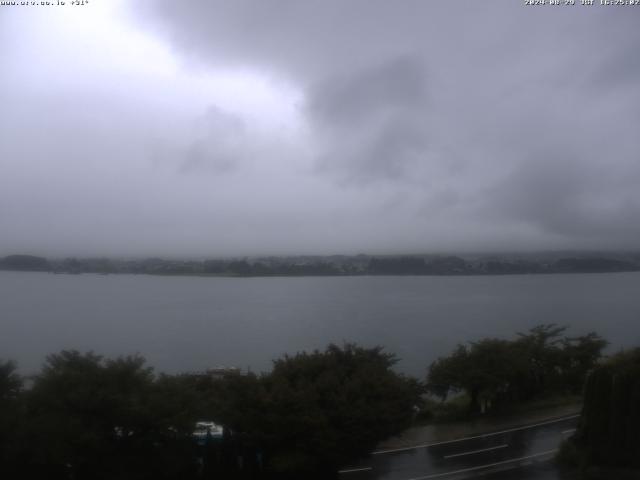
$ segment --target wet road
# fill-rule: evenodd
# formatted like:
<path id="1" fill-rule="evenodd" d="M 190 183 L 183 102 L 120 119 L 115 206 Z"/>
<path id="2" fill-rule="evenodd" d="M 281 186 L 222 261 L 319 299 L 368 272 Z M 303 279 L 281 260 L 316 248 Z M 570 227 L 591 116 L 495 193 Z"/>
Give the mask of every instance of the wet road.
<path id="1" fill-rule="evenodd" d="M 554 469 L 549 464 L 561 442 L 574 432 L 578 419 L 578 414 L 567 417 L 480 435 L 406 448 L 373 452 L 370 457 L 355 465 L 343 469 L 340 474 L 341 480 L 423 480 L 436 479 L 451 480 L 476 477 L 482 475 L 483 479 L 501 480 L 516 479 L 554 480 L 559 478 Z"/>

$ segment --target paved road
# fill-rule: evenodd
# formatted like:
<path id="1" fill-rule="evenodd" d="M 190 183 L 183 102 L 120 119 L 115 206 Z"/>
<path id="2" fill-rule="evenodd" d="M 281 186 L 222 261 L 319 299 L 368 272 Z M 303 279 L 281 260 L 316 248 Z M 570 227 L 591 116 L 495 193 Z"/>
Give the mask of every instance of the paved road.
<path id="1" fill-rule="evenodd" d="M 340 474 L 341 480 L 428 480 L 432 479 L 451 480 L 476 477 L 482 475 L 482 479 L 501 480 L 515 479 L 548 480 L 557 479 L 555 471 L 549 464 L 562 440 L 574 432 L 578 419 L 578 414 L 525 426 L 463 438 L 406 448 L 373 452 L 370 457 L 357 464 L 344 469 Z"/>

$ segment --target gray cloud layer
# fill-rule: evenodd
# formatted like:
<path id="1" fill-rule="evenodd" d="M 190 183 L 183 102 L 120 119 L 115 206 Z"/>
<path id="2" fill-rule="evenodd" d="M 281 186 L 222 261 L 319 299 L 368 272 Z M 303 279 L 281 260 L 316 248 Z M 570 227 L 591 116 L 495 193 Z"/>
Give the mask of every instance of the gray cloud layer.
<path id="1" fill-rule="evenodd" d="M 0 251 L 51 248 L 53 252 L 127 254 L 211 254 L 369 252 L 552 248 L 637 248 L 640 231 L 640 77 L 638 9 L 630 7 L 525 7 L 521 2 L 327 1 L 200 1 L 144 0 L 130 5 L 129 21 L 142 32 L 167 43 L 188 73 L 249 71 L 296 94 L 295 129 L 280 125 L 280 112 L 272 113 L 267 134 L 247 117 L 190 92 L 178 92 L 149 78 L 147 83 L 120 88 L 105 80 L 86 81 L 77 95 L 60 88 L 30 89 L 17 96 L 0 93 L 6 107 L 0 115 L 0 165 L 5 171 L 0 194 L 0 228 L 9 233 L 0 242 Z M 19 83 L 38 74 L 13 62 L 5 65 Z M 72 139 L 57 127 L 72 124 L 79 128 Z M 34 143 L 24 133 L 26 128 L 44 131 Z M 190 112 L 181 109 L 181 95 L 189 97 Z M 162 95 L 174 91 L 172 106 L 165 105 Z M 135 95 L 147 88 L 158 88 L 144 95 L 144 101 Z M 56 72 L 63 79 L 74 73 Z"/>

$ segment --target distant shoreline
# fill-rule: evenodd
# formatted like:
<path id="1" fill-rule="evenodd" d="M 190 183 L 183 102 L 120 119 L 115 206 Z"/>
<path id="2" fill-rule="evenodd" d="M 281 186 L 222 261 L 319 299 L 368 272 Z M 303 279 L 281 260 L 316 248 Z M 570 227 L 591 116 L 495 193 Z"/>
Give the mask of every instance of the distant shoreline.
<path id="1" fill-rule="evenodd" d="M 583 254 L 564 256 L 551 254 L 525 255 L 499 255 L 466 257 L 426 255 L 422 256 L 376 256 L 360 255 L 352 256 L 340 255 L 326 256 L 264 257 L 216 260 L 172 260 L 157 258 L 138 260 L 126 260 L 103 258 L 76 258 L 54 259 L 30 255 L 10 255 L 0 259 L 0 270 L 15 271 L 47 272 L 58 274 L 139 274 L 167 276 L 233 277 L 238 278 L 277 277 L 317 277 L 388 276 L 470 276 L 540 274 L 640 272 L 640 254 L 635 253 L 605 255 Z"/>

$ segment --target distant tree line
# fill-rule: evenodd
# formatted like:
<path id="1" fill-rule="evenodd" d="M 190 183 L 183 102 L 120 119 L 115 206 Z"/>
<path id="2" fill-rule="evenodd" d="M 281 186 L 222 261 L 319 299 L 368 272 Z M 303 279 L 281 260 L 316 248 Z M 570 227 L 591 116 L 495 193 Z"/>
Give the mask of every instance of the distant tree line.
<path id="1" fill-rule="evenodd" d="M 350 256 L 339 255 L 327 256 L 276 257 L 208 260 L 172 260 L 157 258 L 138 260 L 121 260 L 102 258 L 83 258 L 50 259 L 29 255 L 11 255 L 0 259 L 0 269 L 22 271 L 36 271 L 77 274 L 84 273 L 97 273 L 104 274 L 119 273 L 165 275 L 271 276 L 328 276 L 351 275 L 492 275 L 558 273 L 590 273 L 640 271 L 640 255 L 624 255 L 614 258 L 589 255 L 563 258 L 543 257 L 529 259 L 494 256 L 466 259 L 456 256 L 386 256 L 374 257 L 362 255 Z"/>
<path id="2" fill-rule="evenodd" d="M 379 348 L 362 348 L 352 344 L 342 346 L 330 345 L 325 350 L 286 356 L 275 361 L 271 372 L 260 375 L 229 372 L 220 377 L 203 374 L 155 375 L 142 358 L 137 356 L 106 359 L 95 354 L 65 351 L 49 356 L 40 373 L 28 380 L 20 376 L 12 362 L 0 362 L 0 478 L 97 479 L 268 478 L 331 478 L 343 463 L 368 452 L 381 440 L 410 426 L 422 389 L 417 381 L 397 374 L 391 368 L 396 359 Z M 224 438 L 197 444 L 192 435 L 196 421 L 211 420 L 225 427 Z"/>

